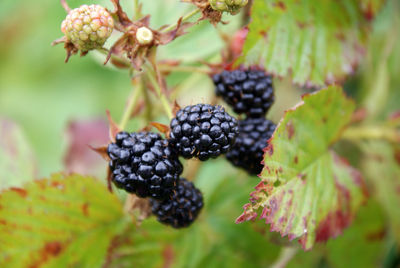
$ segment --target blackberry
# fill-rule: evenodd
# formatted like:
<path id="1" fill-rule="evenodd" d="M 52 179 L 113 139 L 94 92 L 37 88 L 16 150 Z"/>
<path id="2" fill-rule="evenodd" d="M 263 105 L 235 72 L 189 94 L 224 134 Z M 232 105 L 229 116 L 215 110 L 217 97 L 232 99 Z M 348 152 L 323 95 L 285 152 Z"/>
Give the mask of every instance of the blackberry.
<path id="1" fill-rule="evenodd" d="M 256 175 L 260 174 L 263 168 L 262 162 L 264 153 L 264 148 L 268 147 L 268 141 L 271 137 L 277 125 L 266 119 L 262 118 L 247 118 L 247 119 L 239 121 L 239 134 L 233 147 L 230 152 L 226 154 L 227 159 L 235 166 L 240 167 L 247 171 L 249 174 Z"/>
<path id="2" fill-rule="evenodd" d="M 203 206 L 203 198 L 202 194 L 193 184 L 193 183 L 181 177 L 178 181 L 173 193 L 171 197 L 162 201 L 151 199 L 150 200 L 152 208 L 152 213 L 157 217 L 158 221 L 165 224 L 170 225 L 175 228 L 180 228 L 189 226 L 196 218 Z"/>
<path id="3" fill-rule="evenodd" d="M 229 151 L 233 144 L 238 133 L 237 120 L 226 113 L 223 107 L 206 104 L 195 104 L 197 105 L 188 106 L 178 111 L 175 118 L 171 122 L 170 126 L 171 130 L 170 136 L 170 140 L 176 147 L 179 154 L 186 158 L 197 157 L 199 160 L 204 161 L 210 158 L 215 158 L 221 154 Z"/>
<path id="4" fill-rule="evenodd" d="M 216 95 L 221 97 L 230 105 L 236 113 L 240 114 L 244 113 L 250 117 L 264 117 L 265 115 L 272 105 L 274 101 L 274 95 L 272 82 L 272 78 L 263 71 L 257 70 L 238 70 L 231 71 L 224 71 L 213 76 L 213 81 L 216 88 Z"/>
<path id="5" fill-rule="evenodd" d="M 111 160 L 109 164 L 112 172 L 112 182 L 119 188 L 126 190 L 127 192 L 134 193 L 140 197 L 152 197 L 158 199 L 163 199 L 168 197 L 171 193 L 183 169 L 176 152 L 170 145 L 166 139 L 162 139 L 158 133 L 144 132 L 132 133 L 120 132 L 116 136 L 116 142 L 108 145 L 108 154 Z"/>

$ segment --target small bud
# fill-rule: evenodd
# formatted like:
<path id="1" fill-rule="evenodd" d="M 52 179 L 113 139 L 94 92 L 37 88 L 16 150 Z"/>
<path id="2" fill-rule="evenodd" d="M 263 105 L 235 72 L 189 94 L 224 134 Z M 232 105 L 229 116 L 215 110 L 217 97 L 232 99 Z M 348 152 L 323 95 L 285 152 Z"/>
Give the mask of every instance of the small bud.
<path id="1" fill-rule="evenodd" d="M 136 36 L 136 38 L 139 44 L 143 45 L 147 45 L 153 42 L 153 40 L 154 36 L 152 31 L 149 28 L 145 27 L 139 27 L 141 28 L 137 29 Z"/>

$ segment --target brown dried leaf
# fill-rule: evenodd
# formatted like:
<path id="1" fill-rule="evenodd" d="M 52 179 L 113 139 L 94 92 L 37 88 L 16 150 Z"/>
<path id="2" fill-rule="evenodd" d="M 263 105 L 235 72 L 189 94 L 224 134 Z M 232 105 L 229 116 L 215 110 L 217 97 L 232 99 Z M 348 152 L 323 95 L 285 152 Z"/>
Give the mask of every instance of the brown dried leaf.
<path id="1" fill-rule="evenodd" d="M 169 126 L 156 122 L 150 122 L 150 125 L 158 129 L 160 132 L 166 134 L 164 135 L 168 135 L 168 134 L 170 130 Z"/>
<path id="2" fill-rule="evenodd" d="M 157 45 L 164 45 L 169 43 L 178 37 L 183 35 L 186 34 L 185 30 L 195 24 L 196 23 L 192 23 L 186 22 L 182 23 L 182 17 L 178 20 L 176 28 L 172 30 L 165 33 L 158 31 L 155 32 Z"/>
<path id="3" fill-rule="evenodd" d="M 115 137 L 117 133 L 121 131 L 121 130 L 117 124 L 115 123 L 110 114 L 109 110 L 106 110 L 106 112 L 109 124 L 109 136 L 111 141 L 115 141 Z"/>

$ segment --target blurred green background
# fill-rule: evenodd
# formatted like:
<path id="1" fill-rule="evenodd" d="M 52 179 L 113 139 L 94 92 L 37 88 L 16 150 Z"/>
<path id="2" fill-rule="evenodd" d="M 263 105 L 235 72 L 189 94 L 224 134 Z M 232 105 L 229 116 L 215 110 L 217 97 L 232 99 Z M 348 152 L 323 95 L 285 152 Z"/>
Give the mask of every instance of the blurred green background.
<path id="1" fill-rule="evenodd" d="M 108 108 L 115 120 L 119 120 L 130 92 L 131 88 L 128 72 L 103 65 L 104 56 L 94 52 L 85 57 L 73 56 L 67 64 L 64 63 L 65 53 L 62 45 L 51 47 L 51 42 L 62 36 L 60 25 L 66 14 L 59 2 L 54 0 L 24 1 L 2 0 L 0 4 L 0 115 L 8 117 L 18 123 L 23 129 L 36 154 L 39 168 L 39 176 L 46 176 L 53 172 L 63 169 L 62 160 L 66 147 L 64 132 L 69 120 L 105 117 L 105 112 Z M 193 61 L 215 57 L 222 45 L 217 32 L 208 22 L 193 27 L 194 34 L 189 34 L 159 51 L 159 58 L 182 59 Z M 155 28 L 165 24 L 175 22 L 179 16 L 192 8 L 188 4 L 176 3 L 178 1 L 146 1 L 143 10 L 144 14 L 152 13 L 151 26 Z M 201 95 L 205 99 L 212 91 L 212 86 L 207 76 L 197 76 L 187 80 L 188 75 L 183 74 L 172 77 L 176 84 L 186 82 L 186 89 L 190 87 L 189 102 L 194 101 Z M 112 9 L 108 1 L 72 1 L 68 4 L 73 8 L 85 3 L 98 3 Z M 121 1 L 128 11 L 134 9 L 129 5 L 132 1 Z M 117 38 L 119 34 L 115 34 L 105 46 Z M 190 42 L 185 42 L 184 38 L 190 38 Z M 235 27 L 233 22 L 227 28 Z"/>

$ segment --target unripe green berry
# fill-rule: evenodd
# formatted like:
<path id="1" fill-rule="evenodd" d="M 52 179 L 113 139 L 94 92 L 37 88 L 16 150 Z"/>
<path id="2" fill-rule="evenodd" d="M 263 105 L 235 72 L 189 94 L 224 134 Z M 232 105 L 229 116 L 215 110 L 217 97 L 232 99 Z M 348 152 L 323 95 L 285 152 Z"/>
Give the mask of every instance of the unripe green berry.
<path id="1" fill-rule="evenodd" d="M 78 8 L 71 10 L 61 25 L 61 31 L 66 35 L 67 39 L 77 47 L 80 51 L 87 51 L 102 47 L 113 31 L 114 22 L 111 16 L 107 10 L 101 6 L 97 5 L 83 5 Z"/>
<path id="2" fill-rule="evenodd" d="M 242 7 L 244 7 L 248 2 L 248 0 L 209 0 L 209 2 L 212 8 L 215 10 L 222 12 L 228 12 L 232 14 L 233 15 L 238 13 Z"/>
<path id="3" fill-rule="evenodd" d="M 136 32 L 136 38 L 139 44 L 142 45 L 146 45 L 151 44 L 154 38 L 153 32 L 148 28 L 146 27 L 140 27 Z"/>

